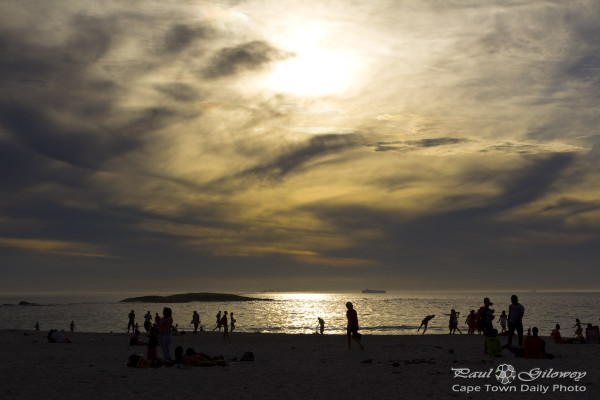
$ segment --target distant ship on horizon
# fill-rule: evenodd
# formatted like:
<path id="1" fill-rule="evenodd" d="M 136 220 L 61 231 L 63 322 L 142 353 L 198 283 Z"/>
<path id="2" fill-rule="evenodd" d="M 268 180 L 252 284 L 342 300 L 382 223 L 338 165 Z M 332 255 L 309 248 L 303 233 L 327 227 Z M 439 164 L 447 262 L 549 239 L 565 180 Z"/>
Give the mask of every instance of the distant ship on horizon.
<path id="1" fill-rule="evenodd" d="M 386 293 L 386 291 L 384 290 L 365 289 L 364 290 L 363 288 L 362 293 Z"/>

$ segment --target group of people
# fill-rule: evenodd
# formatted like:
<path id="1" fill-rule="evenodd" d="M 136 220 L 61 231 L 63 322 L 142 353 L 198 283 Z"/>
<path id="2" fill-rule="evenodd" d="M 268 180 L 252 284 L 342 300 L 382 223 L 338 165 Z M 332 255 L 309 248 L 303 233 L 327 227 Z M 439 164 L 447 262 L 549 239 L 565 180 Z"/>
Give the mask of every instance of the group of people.
<path id="1" fill-rule="evenodd" d="M 229 338 L 229 331 L 234 332 L 236 320 L 232 311 L 228 320 L 228 312 L 224 311 L 222 315 L 220 309 L 216 315 L 216 325 L 213 329 L 213 331 L 218 329 L 220 333 L 222 328 L 224 337 L 225 338 Z"/>

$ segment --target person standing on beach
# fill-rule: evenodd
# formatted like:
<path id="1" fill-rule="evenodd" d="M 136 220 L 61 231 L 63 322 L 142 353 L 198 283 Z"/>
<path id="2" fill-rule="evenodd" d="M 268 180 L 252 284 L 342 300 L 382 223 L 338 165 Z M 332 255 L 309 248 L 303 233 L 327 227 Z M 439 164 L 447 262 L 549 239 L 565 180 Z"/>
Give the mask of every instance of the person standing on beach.
<path id="1" fill-rule="evenodd" d="M 152 316 L 149 310 L 144 316 L 144 328 L 147 334 L 149 332 L 152 326 Z"/>
<path id="2" fill-rule="evenodd" d="M 235 323 L 236 321 L 234 317 L 234 313 L 232 312 L 230 315 L 230 320 L 231 318 L 230 325 L 230 332 L 234 332 L 233 331 L 235 328 Z"/>
<path id="3" fill-rule="evenodd" d="M 227 311 L 225 311 L 224 310 L 223 315 L 220 321 L 221 326 L 223 326 L 224 330 L 224 337 L 225 339 L 229 338 L 228 333 L 228 326 Z"/>
<path id="4" fill-rule="evenodd" d="M 74 332 L 75 328 L 75 324 L 73 320 L 72 320 L 70 324 L 70 331 L 73 332 Z"/>
<path id="5" fill-rule="evenodd" d="M 523 347 L 523 325 L 522 320 L 524 313 L 524 307 L 518 301 L 518 297 L 515 295 L 511 295 L 511 304 L 509 305 L 508 322 L 508 340 L 507 344 L 510 346 L 512 343 L 512 339 L 516 329 L 518 336 L 518 341 L 519 347 Z"/>
<path id="6" fill-rule="evenodd" d="M 162 348 L 163 352 L 163 356 L 166 361 L 171 361 L 170 352 L 170 346 L 172 338 L 173 323 L 172 314 L 172 310 L 166 306 L 163 310 L 163 316 L 160 321 L 158 325 L 158 329 L 160 337 L 160 344 Z"/>
<path id="7" fill-rule="evenodd" d="M 436 316 L 434 315 L 428 315 L 423 319 L 419 328 L 418 329 L 419 332 L 422 326 L 423 327 L 424 325 L 424 330 L 422 334 L 424 334 L 427 329 L 429 321 Z"/>
<path id="8" fill-rule="evenodd" d="M 39 331 L 40 329 L 39 323 L 40 322 L 36 321 L 35 328 L 36 331 Z"/>
<path id="9" fill-rule="evenodd" d="M 193 334 L 197 334 L 198 330 L 198 327 L 200 323 L 199 313 L 198 315 L 197 311 L 193 311 L 193 313 L 192 324 L 194 325 L 194 329 Z"/>
<path id="10" fill-rule="evenodd" d="M 492 321 L 494 318 L 494 310 L 490 308 L 493 304 L 487 296 L 484 300 L 484 305 L 479 309 L 478 328 L 477 326 L 478 331 L 483 331 L 483 335 L 489 335 L 493 330 L 493 326 Z"/>
<path id="11" fill-rule="evenodd" d="M 347 310 L 346 315 L 348 323 L 347 328 L 347 334 L 348 350 L 351 350 L 351 339 L 357 342 L 361 350 L 364 350 L 364 347 L 361 343 L 361 337 L 362 335 L 358 333 L 359 328 L 357 312 L 353 307 L 353 305 L 350 301 L 346 303 Z"/>
<path id="12" fill-rule="evenodd" d="M 462 333 L 458 327 L 458 319 L 460 312 L 457 312 L 453 309 L 451 309 L 451 313 L 446 315 L 450 316 L 449 321 L 449 333 L 454 335 L 457 329 L 462 335 Z"/>
<path id="13" fill-rule="evenodd" d="M 128 320 L 129 318 L 127 329 L 128 334 L 131 328 L 133 331 L 135 328 L 135 315 L 134 310 L 130 310 L 132 311 L 128 314 Z"/>

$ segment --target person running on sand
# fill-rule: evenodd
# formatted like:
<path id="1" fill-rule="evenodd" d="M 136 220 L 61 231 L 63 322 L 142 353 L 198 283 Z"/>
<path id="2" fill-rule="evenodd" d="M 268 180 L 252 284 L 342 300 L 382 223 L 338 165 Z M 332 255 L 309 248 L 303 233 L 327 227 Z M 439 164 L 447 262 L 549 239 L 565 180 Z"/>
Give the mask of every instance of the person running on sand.
<path id="1" fill-rule="evenodd" d="M 225 339 L 229 338 L 228 331 L 228 321 L 227 316 L 228 312 L 224 310 L 223 315 L 220 321 L 221 326 L 223 326 L 224 330 L 224 336 L 223 336 Z"/>
<path id="2" fill-rule="evenodd" d="M 421 327 L 425 326 L 424 327 L 424 330 L 422 334 L 423 334 L 426 332 L 428 325 L 429 321 L 435 317 L 435 315 L 428 315 L 423 319 L 419 328 L 418 327 L 418 332 L 420 331 Z"/>
<path id="3" fill-rule="evenodd" d="M 131 328 L 133 331 L 135 327 L 135 315 L 134 310 L 130 310 L 132 311 L 128 314 L 128 322 L 127 331 L 129 334 Z"/>
<path id="4" fill-rule="evenodd" d="M 357 313 L 355 309 L 354 311 L 353 305 L 350 301 L 346 303 L 347 310 L 346 315 L 348 322 L 347 328 L 347 332 L 348 350 L 351 350 L 351 339 L 357 342 L 361 350 L 364 350 L 364 346 L 361 343 L 361 337 L 362 335 L 358 333 L 359 327 Z"/>

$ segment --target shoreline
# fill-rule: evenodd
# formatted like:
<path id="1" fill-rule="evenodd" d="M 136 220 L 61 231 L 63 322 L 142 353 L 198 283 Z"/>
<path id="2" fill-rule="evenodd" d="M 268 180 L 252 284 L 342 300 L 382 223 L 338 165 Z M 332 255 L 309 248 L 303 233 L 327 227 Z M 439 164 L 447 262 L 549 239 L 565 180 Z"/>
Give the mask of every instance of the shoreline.
<path id="1" fill-rule="evenodd" d="M 566 399 L 597 398 L 600 393 L 600 372 L 595 366 L 600 354 L 600 345 L 558 345 L 543 337 L 547 344 L 547 351 L 554 354 L 554 359 L 490 358 L 483 353 L 483 337 L 476 335 L 427 334 L 423 335 L 363 335 L 364 352 L 354 346 L 349 352 L 345 335 L 333 335 L 233 332 L 227 341 L 217 332 L 206 332 L 173 337 L 171 354 L 176 346 L 191 347 L 200 352 L 230 360 L 250 351 L 256 356 L 253 362 L 229 362 L 226 367 L 132 368 L 126 366 L 130 354 L 146 355 L 146 346 L 129 346 L 129 333 L 109 333 L 65 332 L 64 336 L 72 340 L 70 344 L 48 344 L 46 338 L 47 332 L 15 329 L 1 329 L 0 336 L 6 352 L 0 365 L 0 371 L 5 381 L 0 391 L 4 399 L 58 398 L 65 399 L 104 399 L 108 396 L 123 399 L 162 393 L 178 399 L 189 399 L 201 396 L 233 396 L 244 399 L 289 399 L 368 398 L 387 399 L 494 398 L 505 393 L 467 393 L 453 390 L 454 386 L 502 387 L 494 377 L 461 379 L 453 377 L 452 367 L 487 372 L 501 364 L 512 364 L 517 371 L 534 369 L 561 371 L 586 371 L 586 376 L 579 382 L 568 382 L 564 379 L 539 380 L 536 384 L 567 384 L 585 388 L 585 392 L 545 393 L 543 399 Z M 510 394 L 512 399 L 540 398 L 541 393 L 528 391 Z"/>

